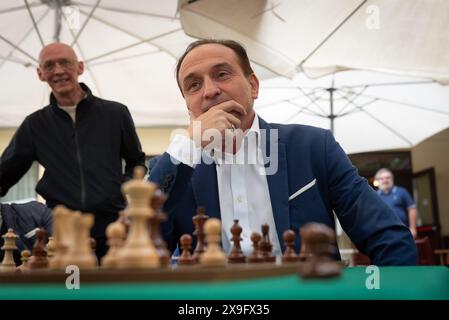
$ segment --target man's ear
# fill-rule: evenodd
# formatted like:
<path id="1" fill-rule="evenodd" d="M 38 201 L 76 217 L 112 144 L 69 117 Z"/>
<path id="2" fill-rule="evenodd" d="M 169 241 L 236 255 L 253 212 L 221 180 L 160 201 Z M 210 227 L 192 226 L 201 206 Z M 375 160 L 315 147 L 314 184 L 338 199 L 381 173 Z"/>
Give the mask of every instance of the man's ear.
<path id="1" fill-rule="evenodd" d="M 41 69 L 39 68 L 41 67 L 37 67 L 36 69 L 38 76 L 41 81 L 45 81 L 43 77 L 43 74 Z"/>
<path id="2" fill-rule="evenodd" d="M 258 95 L 259 87 L 259 81 L 257 77 L 253 72 L 249 77 L 249 81 L 251 86 L 251 94 L 253 99 L 257 99 Z"/>
<path id="3" fill-rule="evenodd" d="M 79 61 L 78 64 L 78 68 L 77 73 L 78 75 L 82 75 L 84 72 L 84 65 L 83 61 Z"/>

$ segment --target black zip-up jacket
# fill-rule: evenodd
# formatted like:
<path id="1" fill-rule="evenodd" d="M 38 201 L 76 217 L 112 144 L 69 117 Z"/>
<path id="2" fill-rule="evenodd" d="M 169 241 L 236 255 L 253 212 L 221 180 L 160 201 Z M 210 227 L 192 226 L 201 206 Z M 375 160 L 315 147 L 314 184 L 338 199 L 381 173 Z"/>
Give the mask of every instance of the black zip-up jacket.
<path id="1" fill-rule="evenodd" d="M 45 198 L 50 208 L 62 203 L 72 210 L 80 210 L 84 212 L 93 212 L 97 218 L 114 215 L 125 207 L 125 201 L 121 191 L 121 184 L 131 176 L 134 166 L 145 166 L 145 155 L 142 151 L 132 118 L 126 106 L 116 102 L 104 100 L 94 96 L 86 85 L 80 83 L 87 96 L 77 106 L 75 124 L 65 111 L 58 108 L 55 97 L 50 94 L 50 104 L 26 117 L 0 159 L 0 196 L 5 195 L 10 187 L 17 183 L 30 167 L 35 159 L 46 169 L 35 190 Z M 122 158 L 126 164 L 124 174 L 122 166 Z"/>

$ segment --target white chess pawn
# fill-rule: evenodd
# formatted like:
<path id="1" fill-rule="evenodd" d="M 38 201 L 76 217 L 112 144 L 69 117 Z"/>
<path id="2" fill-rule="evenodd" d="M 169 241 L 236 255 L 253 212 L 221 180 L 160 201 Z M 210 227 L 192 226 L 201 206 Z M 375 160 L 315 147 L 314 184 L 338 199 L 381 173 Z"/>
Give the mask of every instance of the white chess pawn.
<path id="1" fill-rule="evenodd" d="M 118 254 L 120 250 L 123 246 L 126 232 L 124 224 L 118 221 L 108 224 L 106 231 L 106 235 L 108 239 L 109 250 L 106 255 L 102 258 L 101 263 L 102 267 L 112 268 L 116 267 Z"/>
<path id="2" fill-rule="evenodd" d="M 227 263 L 226 255 L 225 254 L 220 246 L 221 236 L 221 223 L 219 219 L 213 218 L 209 218 L 204 225 L 204 232 L 206 236 L 206 247 L 205 252 L 201 255 L 200 260 L 200 265 L 208 267 L 214 267 L 225 266 Z"/>
<path id="3" fill-rule="evenodd" d="M 29 260 L 31 256 L 31 254 L 30 250 L 25 250 L 21 251 L 21 260 L 22 264 L 16 268 L 22 272 L 26 272 L 30 271 Z"/>

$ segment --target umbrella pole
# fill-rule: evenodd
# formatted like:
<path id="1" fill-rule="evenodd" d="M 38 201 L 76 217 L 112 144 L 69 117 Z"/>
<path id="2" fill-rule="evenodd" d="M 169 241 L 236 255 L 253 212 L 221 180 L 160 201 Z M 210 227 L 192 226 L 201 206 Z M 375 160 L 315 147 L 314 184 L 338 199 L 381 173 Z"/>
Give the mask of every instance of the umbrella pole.
<path id="1" fill-rule="evenodd" d="M 54 1 L 55 7 L 55 30 L 54 34 L 53 39 L 55 42 L 59 42 L 60 41 L 60 37 L 62 18 L 62 7 L 61 2 L 60 0 L 56 0 Z"/>
<path id="2" fill-rule="evenodd" d="M 334 91 L 337 90 L 333 87 L 325 89 L 329 92 L 330 106 L 330 113 L 328 117 L 330 121 L 330 129 L 332 133 L 333 135 L 334 133 L 334 121 L 336 117 L 336 116 L 334 113 L 333 107 Z"/>

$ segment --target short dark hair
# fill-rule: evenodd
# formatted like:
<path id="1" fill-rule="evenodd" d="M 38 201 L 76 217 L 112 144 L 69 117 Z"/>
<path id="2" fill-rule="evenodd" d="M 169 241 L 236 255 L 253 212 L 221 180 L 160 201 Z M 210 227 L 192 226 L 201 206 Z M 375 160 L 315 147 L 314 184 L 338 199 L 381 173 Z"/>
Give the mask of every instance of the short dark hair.
<path id="1" fill-rule="evenodd" d="M 200 46 L 208 44 L 217 44 L 222 45 L 229 48 L 234 51 L 237 56 L 239 60 L 240 65 L 245 75 L 248 76 L 254 73 L 252 68 L 246 51 L 244 47 L 239 43 L 233 40 L 211 39 L 202 39 L 193 42 L 188 46 L 182 56 L 178 59 L 176 67 L 176 79 L 178 86 L 182 94 L 182 88 L 180 84 L 178 76 L 181 65 L 186 56 L 194 49 Z"/>

